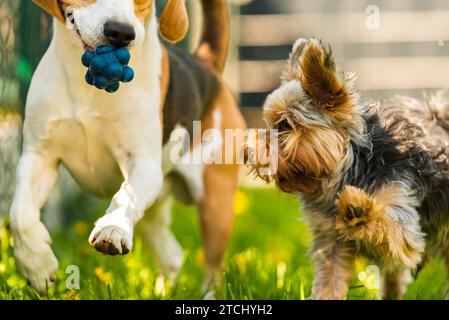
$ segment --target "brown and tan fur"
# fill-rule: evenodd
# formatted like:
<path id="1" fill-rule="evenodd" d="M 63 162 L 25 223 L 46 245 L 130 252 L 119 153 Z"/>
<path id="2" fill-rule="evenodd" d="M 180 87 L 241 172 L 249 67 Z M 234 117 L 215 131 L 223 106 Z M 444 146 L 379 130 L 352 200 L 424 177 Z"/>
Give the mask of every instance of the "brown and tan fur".
<path id="1" fill-rule="evenodd" d="M 273 179 L 280 189 L 298 195 L 314 236 L 312 253 L 315 263 L 315 277 L 311 296 L 316 299 L 343 299 L 347 297 L 349 281 L 354 277 L 354 257 L 360 253 L 374 260 L 382 270 L 384 278 L 383 297 L 387 299 L 399 299 L 405 291 L 411 272 L 421 269 L 426 257 L 441 253 L 448 263 L 447 239 L 449 222 L 449 162 L 447 121 L 449 112 L 449 104 L 443 95 L 429 101 L 425 108 L 421 102 L 411 99 L 399 99 L 397 108 L 376 103 L 361 105 L 353 88 L 354 74 L 343 73 L 334 62 L 331 49 L 314 39 L 308 40 L 300 39 L 295 45 L 280 87 L 269 96 L 263 109 L 269 130 L 276 130 L 279 142 L 277 171 L 269 176 L 262 174 L 260 169 L 268 165 L 264 162 L 255 164 L 253 170 L 265 180 Z M 256 150 L 262 157 L 270 150 Z M 252 142 L 247 153 L 255 153 Z M 269 147 L 267 143 L 256 141 L 257 145 Z"/>

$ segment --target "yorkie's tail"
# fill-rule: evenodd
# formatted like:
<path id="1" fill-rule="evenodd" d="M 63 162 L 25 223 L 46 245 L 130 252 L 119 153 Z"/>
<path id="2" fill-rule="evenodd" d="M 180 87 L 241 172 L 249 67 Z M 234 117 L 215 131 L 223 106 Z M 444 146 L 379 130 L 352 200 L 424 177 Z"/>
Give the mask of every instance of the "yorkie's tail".
<path id="1" fill-rule="evenodd" d="M 417 119 L 422 122 L 430 122 L 434 125 L 437 125 L 445 130 L 449 135 L 449 89 L 441 90 L 433 94 L 424 93 L 424 100 L 420 100 L 409 97 L 397 96 L 396 99 L 399 103 L 399 105 L 405 106 L 406 113 L 412 114 L 414 119 Z"/>
<path id="2" fill-rule="evenodd" d="M 436 119 L 438 124 L 449 133 L 449 89 L 445 89 L 447 90 L 442 90 L 432 95 L 427 97 L 427 104 Z"/>

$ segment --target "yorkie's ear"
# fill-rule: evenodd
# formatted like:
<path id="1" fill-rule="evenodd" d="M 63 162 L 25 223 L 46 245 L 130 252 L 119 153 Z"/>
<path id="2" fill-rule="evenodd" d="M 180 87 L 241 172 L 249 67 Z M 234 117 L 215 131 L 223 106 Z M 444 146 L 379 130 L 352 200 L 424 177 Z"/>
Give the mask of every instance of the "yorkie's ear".
<path id="1" fill-rule="evenodd" d="M 185 3 L 185 0 L 168 0 L 160 19 L 160 32 L 163 37 L 170 42 L 175 43 L 182 40 L 186 35 L 188 31 L 189 25 L 189 20 Z"/>
<path id="2" fill-rule="evenodd" d="M 289 65 L 289 71 L 286 73 L 291 80 L 298 80 L 305 93 L 311 97 L 314 105 L 326 113 L 342 120 L 350 120 L 350 114 L 354 110 L 356 95 L 352 90 L 353 74 L 346 75 L 339 71 L 333 57 L 332 49 L 324 46 L 321 42 L 315 39 L 308 40 L 298 40 L 291 55 Z"/>
<path id="3" fill-rule="evenodd" d="M 289 57 L 287 64 L 287 68 L 282 75 L 283 82 L 288 82 L 294 80 L 300 80 L 301 71 L 300 60 L 305 48 L 310 44 L 310 40 L 299 38 L 295 43 Z"/>
<path id="4" fill-rule="evenodd" d="M 352 99 L 351 94 L 344 81 L 337 72 L 337 68 L 333 56 L 332 51 L 330 47 L 326 49 L 321 43 L 316 40 L 312 40 L 308 46 L 304 48 L 304 51 L 300 59 L 300 64 L 302 72 L 300 79 L 301 85 L 305 92 L 311 96 L 317 106 L 329 111 L 342 112 L 349 112 L 353 109 L 354 103 Z"/>

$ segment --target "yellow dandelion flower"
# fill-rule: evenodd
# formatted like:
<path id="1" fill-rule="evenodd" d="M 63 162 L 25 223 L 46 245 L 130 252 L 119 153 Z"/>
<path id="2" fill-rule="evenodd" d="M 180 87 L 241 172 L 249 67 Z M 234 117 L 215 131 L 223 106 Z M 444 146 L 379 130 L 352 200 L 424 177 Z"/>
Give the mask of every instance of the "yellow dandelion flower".
<path id="1" fill-rule="evenodd" d="M 234 211 L 236 215 L 241 215 L 245 213 L 249 206 L 249 200 L 247 196 L 244 192 L 240 191 L 237 191 L 235 195 L 234 202 Z"/>
<path id="2" fill-rule="evenodd" d="M 110 284 L 112 280 L 112 275 L 110 272 L 106 272 L 102 267 L 99 266 L 94 269 L 95 277 L 101 282 L 106 284 Z"/>
<path id="3" fill-rule="evenodd" d="M 13 277 L 12 277 L 8 279 L 7 278 L 6 282 L 9 287 L 16 287 L 18 283 L 17 278 Z"/>
<path id="4" fill-rule="evenodd" d="M 144 287 L 141 291 L 141 293 L 140 294 L 143 299 L 147 299 L 151 298 L 151 292 L 150 288 L 146 287 Z"/>
<path id="5" fill-rule="evenodd" d="M 86 223 L 82 221 L 79 221 L 74 224 L 74 231 L 77 235 L 82 236 L 86 235 L 88 231 L 88 227 L 87 223 Z"/>
<path id="6" fill-rule="evenodd" d="M 273 250 L 271 250 L 267 253 L 267 257 L 269 262 L 274 264 L 278 264 L 283 262 L 288 261 L 291 259 L 291 255 L 290 252 L 284 249 L 277 248 Z"/>
<path id="7" fill-rule="evenodd" d="M 234 261 L 238 268 L 241 273 L 245 273 L 247 269 L 248 265 L 250 261 L 254 260 L 256 253 L 254 248 L 250 248 L 238 254 L 234 257 Z"/>
<path id="8" fill-rule="evenodd" d="M 62 295 L 64 300 L 81 300 L 81 298 L 79 294 L 78 294 L 74 291 L 69 291 L 67 292 Z"/>
<path id="9" fill-rule="evenodd" d="M 355 258 L 354 266 L 356 274 L 360 273 L 360 272 L 364 271 L 367 265 L 367 261 L 364 257 L 360 257 L 360 256 Z"/>
<path id="10" fill-rule="evenodd" d="M 241 273 L 246 273 L 247 267 L 247 260 L 243 254 L 239 254 L 235 256 L 234 260 L 237 267 Z"/>
<path id="11" fill-rule="evenodd" d="M 196 261 L 199 266 L 204 266 L 205 264 L 205 252 L 203 248 L 199 248 L 196 254 Z"/>

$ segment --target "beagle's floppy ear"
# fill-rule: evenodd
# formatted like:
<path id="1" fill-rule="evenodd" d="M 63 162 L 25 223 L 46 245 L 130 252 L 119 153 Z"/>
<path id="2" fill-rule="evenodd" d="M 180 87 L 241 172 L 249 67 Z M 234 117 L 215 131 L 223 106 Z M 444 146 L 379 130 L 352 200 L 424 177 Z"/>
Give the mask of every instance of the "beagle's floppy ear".
<path id="1" fill-rule="evenodd" d="M 167 40 L 171 42 L 175 43 L 182 40 L 186 35 L 188 31 L 189 25 L 189 21 L 186 7 L 185 0 L 168 0 L 160 19 L 160 32 L 163 37 Z"/>
<path id="2" fill-rule="evenodd" d="M 33 1 L 47 12 L 58 19 L 60 21 L 64 23 L 65 19 L 60 4 L 58 0 L 33 0 Z"/>

